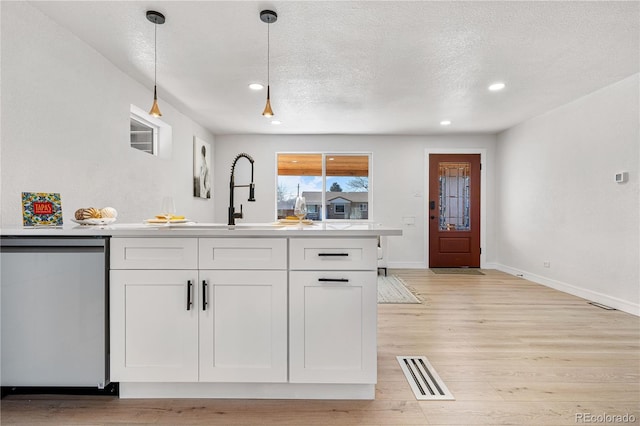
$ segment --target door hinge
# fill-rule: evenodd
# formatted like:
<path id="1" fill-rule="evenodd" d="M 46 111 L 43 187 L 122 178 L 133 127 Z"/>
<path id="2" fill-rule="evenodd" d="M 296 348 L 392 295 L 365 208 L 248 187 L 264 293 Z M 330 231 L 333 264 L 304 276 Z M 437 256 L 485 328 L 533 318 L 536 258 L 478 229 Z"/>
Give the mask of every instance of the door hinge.
<path id="1" fill-rule="evenodd" d="M 480 170 L 482 170 L 482 163 L 480 163 L 480 164 L 479 167 L 480 165 Z"/>
<path id="2" fill-rule="evenodd" d="M 480 254 L 482 254 L 482 248 L 480 248 Z"/>

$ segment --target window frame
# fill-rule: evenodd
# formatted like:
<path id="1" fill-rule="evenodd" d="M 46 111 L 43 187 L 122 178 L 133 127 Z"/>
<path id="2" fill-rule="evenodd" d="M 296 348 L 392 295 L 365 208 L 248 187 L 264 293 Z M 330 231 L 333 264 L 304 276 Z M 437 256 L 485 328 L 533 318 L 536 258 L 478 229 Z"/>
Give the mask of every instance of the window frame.
<path id="1" fill-rule="evenodd" d="M 130 142 L 131 147 L 150 154 L 153 155 L 157 155 L 158 149 L 158 142 L 159 128 L 155 125 L 140 117 L 136 115 L 132 114 L 129 121 L 133 121 L 144 127 L 149 129 L 152 138 L 150 142 L 151 146 L 151 151 L 147 151 L 147 150 L 139 148 L 133 145 L 137 143 L 132 140 L 134 130 L 130 130 L 131 133 Z M 139 143 L 144 143 L 142 142 L 136 142 Z"/>
<path id="2" fill-rule="evenodd" d="M 338 151 L 277 151 L 275 154 L 275 187 L 278 187 L 279 172 L 278 169 L 278 159 L 280 155 L 321 155 L 322 161 L 322 177 L 321 202 L 318 213 L 322 222 L 331 222 L 368 223 L 374 222 L 372 204 L 373 206 L 373 195 L 372 191 L 373 183 L 373 153 L 369 151 L 346 151 L 342 152 Z M 327 189 L 326 163 L 328 158 L 334 156 L 368 156 L 368 173 L 367 180 L 368 184 L 367 195 L 367 219 L 352 219 L 348 218 L 328 219 L 328 207 L 326 197 Z M 277 221 L 278 215 L 278 195 L 276 190 L 275 197 L 275 210 L 274 215 Z"/>
<path id="3" fill-rule="evenodd" d="M 131 131 L 129 131 L 129 146 L 137 151 L 143 152 L 158 157 L 167 159 L 171 157 L 172 149 L 172 126 L 157 117 L 152 116 L 145 111 L 132 104 L 130 105 L 129 124 L 130 125 L 131 120 L 135 120 L 143 125 L 153 129 L 153 144 L 152 148 L 153 152 L 150 153 L 147 151 L 136 148 L 131 145 Z"/>

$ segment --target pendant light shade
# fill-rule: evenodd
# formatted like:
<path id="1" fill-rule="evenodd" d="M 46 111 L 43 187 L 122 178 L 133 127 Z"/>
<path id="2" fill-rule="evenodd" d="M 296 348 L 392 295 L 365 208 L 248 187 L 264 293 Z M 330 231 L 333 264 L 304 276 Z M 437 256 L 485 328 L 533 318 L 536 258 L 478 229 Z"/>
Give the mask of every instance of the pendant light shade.
<path id="1" fill-rule="evenodd" d="M 267 98 L 265 107 L 262 115 L 266 117 L 273 117 L 274 115 L 271 105 L 270 100 L 270 33 L 269 29 L 271 23 L 277 22 L 277 15 L 274 11 L 268 10 L 264 10 L 260 12 L 260 17 L 261 21 L 267 23 L 267 45 L 268 49 L 267 56 L 268 59 L 267 64 Z"/>
<path id="2" fill-rule="evenodd" d="M 163 115 L 160 111 L 157 101 L 157 90 L 155 84 L 154 87 L 154 98 L 151 110 L 150 110 L 149 114 L 155 117 L 159 117 Z"/>
<path id="3" fill-rule="evenodd" d="M 262 114 L 263 116 L 268 117 L 273 117 L 274 115 L 270 102 L 270 89 L 268 85 L 267 90 L 267 98 L 265 108 Z"/>
<path id="4" fill-rule="evenodd" d="M 162 116 L 157 101 L 157 25 L 164 24 L 165 20 L 165 16 L 159 12 L 155 11 L 147 11 L 146 14 L 147 19 L 154 24 L 154 98 L 152 107 L 149 114 L 155 117 L 159 117 Z"/>

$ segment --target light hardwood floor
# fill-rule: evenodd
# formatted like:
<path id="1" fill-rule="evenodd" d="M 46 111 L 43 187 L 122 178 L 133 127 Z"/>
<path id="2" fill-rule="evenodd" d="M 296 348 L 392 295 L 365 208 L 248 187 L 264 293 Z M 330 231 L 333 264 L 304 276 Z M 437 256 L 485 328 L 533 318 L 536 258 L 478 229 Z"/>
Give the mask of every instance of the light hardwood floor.
<path id="1" fill-rule="evenodd" d="M 379 375 L 376 400 L 372 401 L 184 400 L 125 400 L 109 397 L 12 396 L 2 399 L 0 417 L 1 425 L 119 425 L 123 424 L 274 425 L 545 425 L 614 424 L 617 415 L 631 417 L 631 424 L 640 424 L 640 319 L 630 314 L 597 308 L 580 299 L 491 269 L 483 276 L 461 275 L 436 275 L 426 270 L 392 270 L 423 300 L 423 304 L 379 305 Z M 416 401 L 395 359 L 397 355 L 425 355 L 455 397 L 455 401 Z M 597 422 L 602 415 L 613 422 Z"/>

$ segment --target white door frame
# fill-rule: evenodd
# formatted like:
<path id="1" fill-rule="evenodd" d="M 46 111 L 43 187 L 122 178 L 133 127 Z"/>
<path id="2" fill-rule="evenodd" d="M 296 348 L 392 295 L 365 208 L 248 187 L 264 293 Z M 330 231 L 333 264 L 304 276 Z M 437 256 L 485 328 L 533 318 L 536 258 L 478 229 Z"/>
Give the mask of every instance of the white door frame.
<path id="1" fill-rule="evenodd" d="M 430 165 L 429 158 L 430 154 L 480 154 L 480 161 L 483 166 L 481 170 L 481 175 L 480 220 L 480 245 L 481 249 L 480 260 L 480 267 L 485 269 L 486 261 L 486 199 L 487 195 L 486 174 L 486 159 L 487 153 L 485 148 L 426 148 L 425 150 L 424 199 L 424 217 L 427 222 L 424 225 L 424 250 L 425 256 L 424 263 L 429 269 L 429 226 L 428 221 L 430 216 L 428 207 L 429 197 L 429 169 Z"/>

